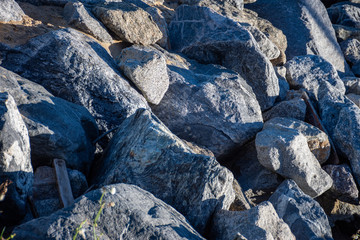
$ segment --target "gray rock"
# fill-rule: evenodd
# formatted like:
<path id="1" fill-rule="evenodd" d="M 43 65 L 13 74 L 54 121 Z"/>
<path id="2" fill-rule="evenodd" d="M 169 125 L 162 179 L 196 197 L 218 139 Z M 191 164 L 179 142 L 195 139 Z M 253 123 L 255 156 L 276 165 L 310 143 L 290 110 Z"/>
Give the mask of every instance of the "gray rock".
<path id="1" fill-rule="evenodd" d="M 347 97 L 359 107 L 360 107 L 360 95 L 349 93 L 351 94 L 347 94 L 346 97 Z"/>
<path id="2" fill-rule="evenodd" d="M 217 162 L 215 158 L 193 153 L 191 149 L 163 125 L 158 118 L 146 110 L 138 110 L 134 115 L 130 117 L 121 124 L 118 131 L 111 141 L 102 159 L 98 164 L 94 182 L 103 185 L 122 182 L 136 185 L 150 192 L 182 213 L 199 232 L 203 234 L 206 225 L 217 208 L 228 209 L 234 200 L 233 181 L 233 174 Z"/>
<path id="3" fill-rule="evenodd" d="M 181 52 L 202 63 L 213 63 L 222 65 L 239 73 L 253 89 L 262 110 L 266 110 L 272 106 L 279 94 L 279 83 L 273 68 L 270 62 L 262 52 L 255 40 L 249 32 L 237 22 L 218 14 L 212 10 L 206 7 L 192 6 L 182 5 L 176 9 L 176 13 L 175 17 L 169 26 L 170 38 L 173 50 Z"/>
<path id="4" fill-rule="evenodd" d="M 275 118 L 265 123 L 263 130 L 257 134 L 255 143 L 259 162 L 266 168 L 279 174 L 286 178 L 293 179 L 300 187 L 303 191 L 312 197 L 317 197 L 329 189 L 332 185 L 332 180 L 326 172 L 322 170 L 318 161 L 307 146 L 307 139 L 299 130 L 288 127 L 276 122 L 282 118 Z"/>
<path id="5" fill-rule="evenodd" d="M 296 56 L 311 54 L 320 56 L 331 63 L 335 68 L 338 71 L 343 74 L 350 75 L 349 68 L 344 58 L 340 48 L 336 40 L 335 32 L 333 28 L 325 7 L 320 0 L 259 0 L 254 3 L 247 6 L 250 9 L 258 13 L 260 17 L 268 20 L 276 27 L 283 31 L 287 38 L 288 46 L 286 50 L 286 55 L 289 60 Z"/>
<path id="6" fill-rule="evenodd" d="M 345 41 L 345 40 L 354 38 L 360 40 L 360 29 L 344 26 L 343 25 L 333 24 L 333 27 L 335 31 L 338 42 L 340 42 Z"/>
<path id="7" fill-rule="evenodd" d="M 132 88 L 116 69 L 115 61 L 111 57 L 96 41 L 73 29 L 63 29 L 61 30 L 53 31 L 41 36 L 32 39 L 26 44 L 17 48 L 13 51 L 8 52 L 6 60 L 1 64 L 6 68 L 18 73 L 24 77 L 33 81 L 39 83 L 53 94 L 71 102 L 84 106 L 94 117 L 98 124 L 101 131 L 106 131 L 115 127 L 124 119 L 133 113 L 139 108 L 148 108 L 146 101 L 138 92 Z"/>
<path id="8" fill-rule="evenodd" d="M 156 105 L 159 104 L 164 95 L 168 89 L 169 85 L 169 79 L 165 57 L 157 51 L 149 47 L 133 46 L 122 50 L 121 54 L 118 59 L 118 64 L 120 68 L 129 79 L 137 86 L 144 96 L 148 102 Z"/>
<path id="9" fill-rule="evenodd" d="M 289 227 L 278 215 L 270 202 L 266 201 L 257 206 L 247 211 L 237 212 L 222 210 L 216 213 L 214 217 L 213 230 L 214 239 L 225 240 L 230 240 L 237 239 L 238 234 L 250 240 L 271 240 L 275 239 L 280 240 L 295 240 L 295 237 L 292 233 Z"/>
<path id="10" fill-rule="evenodd" d="M 33 180 L 33 170 L 31 165 L 30 152 L 30 146 L 28 132 L 26 127 L 17 108 L 16 104 L 12 96 L 6 92 L 0 92 L 0 183 L 5 184 L 6 180 L 10 180 L 12 182 L 9 186 L 7 192 L 1 189 L 0 198 L 0 226 L 16 225 L 25 215 L 26 198 L 31 194 L 31 188 Z"/>
<path id="11" fill-rule="evenodd" d="M 255 136 L 256 133 L 261 130 L 262 126 L 261 110 L 252 90 L 246 82 L 236 73 L 220 66 L 199 64 L 194 61 L 188 61 L 182 58 L 178 55 L 169 56 L 168 53 L 167 60 L 169 69 L 170 85 L 168 90 L 159 105 L 152 106 L 152 110 L 165 124 L 172 132 L 181 138 L 207 148 L 213 152 L 216 157 L 226 154 L 235 147 L 240 146 Z"/>
<path id="12" fill-rule="evenodd" d="M 352 4 L 348 4 L 348 2 L 343 2 L 345 3 L 341 3 L 335 4 L 328 8 L 327 11 L 331 21 L 333 24 L 337 24 L 347 26 L 349 27 L 360 28 L 360 8 L 358 5 Z"/>
<path id="13" fill-rule="evenodd" d="M 162 47 L 166 49 L 170 49 L 168 25 L 163 13 L 159 8 L 150 6 L 148 7 L 143 9 L 151 15 L 153 20 L 157 25 L 159 29 L 162 33 L 162 38 L 155 43 L 159 44 Z"/>
<path id="14" fill-rule="evenodd" d="M 345 88 L 343 83 L 339 77 L 335 69 L 332 64 L 328 62 L 323 58 L 319 56 L 313 55 L 308 55 L 302 56 L 295 57 L 291 60 L 286 63 L 287 73 L 287 80 L 292 88 L 298 89 L 300 88 L 305 89 L 311 99 L 316 100 L 318 99 L 319 88 L 322 82 L 328 82 L 336 88 L 343 93 L 345 93 Z"/>
<path id="15" fill-rule="evenodd" d="M 73 195 L 73 196 L 75 199 L 79 197 L 88 189 L 88 184 L 85 175 L 79 171 L 71 169 L 67 168 L 69 169 L 67 169 L 70 182 Z"/>
<path id="16" fill-rule="evenodd" d="M 231 211 L 241 211 L 251 209 L 250 204 L 242 189 L 240 185 L 236 179 L 234 179 L 233 183 L 233 187 L 235 194 L 235 199 L 233 203 L 231 205 L 229 209 Z"/>
<path id="17" fill-rule="evenodd" d="M 163 36 L 163 35 L 156 23 L 152 19 L 151 15 L 139 7 L 131 3 L 121 2 L 114 3 L 110 3 L 102 6 L 97 6 L 92 10 L 97 18 L 100 19 L 103 24 L 110 29 L 121 39 L 131 43 L 144 45 L 148 45 L 153 44 L 160 40 Z"/>
<path id="18" fill-rule="evenodd" d="M 98 21 L 85 7 L 81 2 L 68 2 L 64 8 L 64 17 L 68 24 L 73 27 L 91 35 L 97 39 L 104 42 L 110 43 L 114 42 L 111 36 L 107 31 L 103 24 Z"/>
<path id="19" fill-rule="evenodd" d="M 342 78 L 342 80 L 344 83 L 346 89 L 346 93 L 348 94 L 351 93 L 355 94 L 360 95 L 360 78 L 352 77 L 348 77 L 346 78 Z"/>
<path id="20" fill-rule="evenodd" d="M 79 170 L 87 174 L 93 159 L 95 149 L 92 143 L 98 135 L 98 130 L 95 120 L 85 108 L 56 97 L 51 94 L 40 85 L 25 79 L 14 73 L 0 67 L 0 91 L 7 91 L 13 95 L 20 112 L 28 130 L 30 138 L 32 164 L 35 169 L 38 166 L 46 165 L 51 166 L 53 159 L 58 158 L 64 159 L 69 167 Z"/>
<path id="21" fill-rule="evenodd" d="M 273 205 L 277 213 L 289 226 L 296 239 L 302 240 L 315 239 L 332 239 L 332 234 L 328 219 L 324 211 L 319 204 L 309 196 L 304 193 L 293 180 L 285 180 L 279 187 L 270 198 L 269 200 Z"/>
<path id="22" fill-rule="evenodd" d="M 350 65 L 351 67 L 352 72 L 357 76 L 359 76 L 360 74 L 360 56 L 359 52 L 360 48 L 360 41 L 356 39 L 349 39 L 340 43 L 340 45 L 345 57 L 345 58 Z"/>
<path id="23" fill-rule="evenodd" d="M 156 198 L 151 194 L 133 185 L 121 184 L 106 186 L 104 196 L 102 200 L 105 206 L 100 215 L 94 233 L 102 239 L 154 239 L 204 239 L 189 224 L 185 218 L 173 208 Z M 36 240 L 45 239 L 72 239 L 76 233 L 76 229 L 83 221 L 82 230 L 78 233 L 78 238 L 85 239 L 89 239 L 93 238 L 93 228 L 92 224 L 100 208 L 99 201 L 103 192 L 99 189 L 88 193 L 75 201 L 74 205 L 59 211 L 49 216 L 35 219 L 17 227 L 13 231 L 18 239 L 32 239 Z M 114 187 L 113 194 L 109 192 Z"/>
<path id="24" fill-rule="evenodd" d="M 355 204 L 359 204 L 359 192 L 356 185 L 355 181 L 353 178 L 350 167 L 345 164 L 340 165 L 327 165 L 322 168 L 330 175 L 333 180 L 333 185 L 330 190 L 329 195 L 333 198 L 341 200 L 339 201 L 347 202 Z"/>
<path id="25" fill-rule="evenodd" d="M 25 15 L 25 14 L 21 8 L 15 0 L 1 0 L 0 3 L 0 22 L 19 21 L 21 21 L 23 16 Z"/>
<path id="26" fill-rule="evenodd" d="M 306 105 L 303 99 L 300 98 L 296 98 L 291 100 L 285 101 L 283 101 L 277 104 L 269 110 L 263 113 L 263 117 L 264 121 L 268 121 L 272 118 L 279 117 L 292 118 L 304 121 L 305 120 L 306 110 Z"/>
<path id="27" fill-rule="evenodd" d="M 190 5 L 208 6 L 211 5 L 219 5 L 219 6 L 227 8 L 228 7 L 233 7 L 239 10 L 242 10 L 243 8 L 243 0 L 179 0 L 180 3 Z"/>

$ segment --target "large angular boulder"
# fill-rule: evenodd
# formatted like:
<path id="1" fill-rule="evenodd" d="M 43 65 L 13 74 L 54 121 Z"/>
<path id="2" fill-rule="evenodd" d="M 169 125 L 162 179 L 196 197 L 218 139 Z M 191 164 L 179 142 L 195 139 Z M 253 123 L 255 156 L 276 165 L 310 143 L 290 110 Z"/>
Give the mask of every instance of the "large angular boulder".
<path id="1" fill-rule="evenodd" d="M 276 27 L 283 31 L 287 38 L 288 46 L 286 50 L 286 55 L 289 60 L 296 56 L 312 54 L 321 56 L 332 64 L 336 70 L 343 74 L 351 74 L 336 39 L 335 33 L 325 7 L 320 0 L 259 0 L 254 3 L 247 6 L 250 9 L 258 13 L 260 17 L 268 20 Z"/>
<path id="2" fill-rule="evenodd" d="M 214 153 L 216 157 L 226 154 L 235 147 L 240 146 L 255 136 L 257 132 L 261 130 L 262 126 L 261 110 L 259 105 L 252 90 L 242 77 L 236 73 L 220 66 L 212 65 L 203 65 L 193 61 L 189 61 L 177 55 L 166 54 L 167 58 L 170 81 L 170 85 L 168 90 L 159 105 L 155 106 L 151 106 L 154 112 L 174 134 L 188 141 L 194 142 L 209 149 Z"/>
<path id="3" fill-rule="evenodd" d="M 0 22 L 19 21 L 21 21 L 23 16 L 25 15 L 25 14 L 21 8 L 15 0 L 2 0 L 0 3 Z"/>
<path id="4" fill-rule="evenodd" d="M 332 233 L 327 216 L 319 203 L 303 192 L 293 180 L 285 180 L 278 188 L 270 198 L 269 200 L 273 205 L 277 213 L 289 226 L 296 239 L 302 240 L 315 239 L 332 239 Z"/>
<path id="5" fill-rule="evenodd" d="M 25 215 L 26 211 L 26 203 L 27 197 L 31 194 L 31 190 L 33 178 L 33 169 L 31 165 L 30 152 L 30 146 L 28 132 L 26 127 L 17 108 L 16 104 L 13 98 L 9 93 L 0 91 L 0 183 L 2 187 L 0 195 L 0 226 L 17 224 Z"/>
<path id="6" fill-rule="evenodd" d="M 3 67 L 18 73 L 23 77 L 40 84 L 53 94 L 71 102 L 82 105 L 93 115 L 98 124 L 101 131 L 106 131 L 115 127 L 124 119 L 133 113 L 139 108 L 148 108 L 146 101 L 121 75 L 116 69 L 117 67 L 114 60 L 111 57 L 96 41 L 73 29 L 60 29 L 32 39 L 26 44 L 18 47 L 15 50 L 7 52 L 6 61 L 1 62 Z"/>
<path id="7" fill-rule="evenodd" d="M 212 9 L 205 7 L 182 5 L 176 9 L 176 14 L 169 26 L 170 38 L 172 49 L 176 51 L 181 52 L 194 59 L 202 63 L 212 63 L 222 65 L 239 73 L 253 89 L 262 110 L 266 110 L 272 106 L 279 94 L 279 82 L 272 65 L 267 57 L 263 54 L 255 40 L 248 30 L 247 30 L 238 23 L 217 13 Z"/>
<path id="8" fill-rule="evenodd" d="M 273 118 L 278 117 L 290 118 L 297 119 L 303 121 L 305 120 L 306 112 L 306 104 L 302 98 L 294 98 L 294 99 L 283 101 L 277 104 L 269 110 L 263 113 L 263 117 L 264 121 L 267 121 Z"/>
<path id="9" fill-rule="evenodd" d="M 360 48 L 360 41 L 356 39 L 348 39 L 348 40 L 341 42 L 340 45 L 345 57 L 345 58 L 350 65 L 351 67 L 352 72 L 357 76 L 359 76 L 360 74 L 360 56 L 359 52 Z"/>
<path id="10" fill-rule="evenodd" d="M 96 174 L 93 182 L 102 185 L 122 182 L 136 185 L 150 192 L 182 213 L 200 233 L 204 233 L 205 228 L 216 209 L 227 209 L 234 200 L 233 181 L 233 174 L 217 162 L 215 158 L 194 153 L 186 144 L 168 130 L 164 124 L 155 116 L 147 110 L 140 109 L 120 125 L 118 131 L 112 139 L 102 159 L 96 167 Z"/>
<path id="11" fill-rule="evenodd" d="M 77 199 L 73 205 L 67 208 L 61 210 L 49 216 L 35 219 L 17 227 L 13 231 L 18 239 L 32 239 L 36 240 L 45 239 L 73 239 L 78 231 L 77 238 L 88 239 L 93 238 L 94 234 L 102 239 L 124 239 L 128 240 L 133 239 L 194 239 L 199 240 L 204 239 L 189 224 L 185 218 L 173 208 L 162 201 L 156 198 L 150 193 L 136 186 L 125 184 L 117 184 L 90 192 Z M 93 230 L 93 223 L 96 217 L 98 213 L 100 213 L 95 229 Z M 100 206 L 99 201 L 103 193 L 104 195 L 101 202 L 105 207 L 100 211 Z"/>
<path id="12" fill-rule="evenodd" d="M 51 166 L 52 162 L 54 158 L 60 158 L 65 160 L 68 167 L 79 170 L 87 174 L 89 171 L 94 155 L 94 147 L 92 143 L 98 136 L 98 130 L 95 120 L 85 108 L 56 97 L 51 94 L 40 85 L 23 78 L 18 75 L 0 67 L 0 91 L 6 91 L 13 95 L 20 112 L 28 130 L 30 138 L 32 164 L 34 168 L 43 165 Z"/>

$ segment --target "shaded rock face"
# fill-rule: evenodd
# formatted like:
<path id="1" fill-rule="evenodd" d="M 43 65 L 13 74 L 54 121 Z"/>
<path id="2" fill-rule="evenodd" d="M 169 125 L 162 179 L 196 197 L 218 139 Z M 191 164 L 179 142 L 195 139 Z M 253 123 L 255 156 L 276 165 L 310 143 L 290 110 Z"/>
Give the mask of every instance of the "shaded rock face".
<path id="1" fill-rule="evenodd" d="M 326 215 L 320 204 L 304 193 L 293 180 L 285 180 L 278 188 L 270 198 L 269 200 L 273 205 L 277 213 L 289 226 L 296 239 L 302 240 L 313 239 L 332 239 L 331 229 Z"/>
<path id="2" fill-rule="evenodd" d="M 151 239 L 155 238 L 166 239 L 204 239 L 189 224 L 185 218 L 173 208 L 162 201 L 156 198 L 150 193 L 135 186 L 124 184 L 109 185 L 102 191 L 107 191 L 101 201 L 106 204 L 97 222 L 95 234 L 103 239 Z M 77 236 L 83 239 L 89 239 L 93 237 L 93 230 L 92 221 L 96 216 L 100 208 L 99 200 L 103 192 L 99 189 L 88 193 L 75 201 L 74 205 L 59 211 L 47 217 L 35 219 L 17 227 L 14 231 L 18 239 L 71 239 L 75 236 L 76 230 L 84 220 L 89 219 L 82 227 L 83 230 Z M 114 194 L 109 193 L 111 188 L 114 188 Z"/>
<path id="3" fill-rule="evenodd" d="M 235 8 L 239 10 L 243 10 L 243 6 L 244 2 L 243 0 L 179 0 L 180 3 L 184 4 L 193 5 L 206 6 L 213 5 L 217 5 L 221 7 L 227 8 L 231 7 Z"/>
<path id="4" fill-rule="evenodd" d="M 356 39 L 348 39 L 348 40 L 341 42 L 340 45 L 343 52 L 346 60 L 347 60 L 351 67 L 352 72 L 357 76 L 359 76 L 360 74 L 360 56 L 359 52 L 360 48 L 360 41 Z"/>
<path id="5" fill-rule="evenodd" d="M 45 165 L 51 165 L 54 158 L 59 158 L 64 159 L 69 167 L 88 173 L 93 157 L 95 149 L 91 142 L 98 136 L 98 130 L 95 120 L 85 108 L 56 97 L 51 94 L 40 85 L 23 78 L 18 75 L 0 67 L 0 91 L 7 91 L 14 96 L 15 101 L 26 125 L 30 137 L 31 151 L 31 161 L 34 167 Z"/>
<path id="6" fill-rule="evenodd" d="M 93 115 L 98 124 L 101 131 L 105 131 L 117 126 L 120 122 L 133 113 L 139 108 L 148 108 L 146 101 L 139 93 L 135 91 L 123 77 L 116 70 L 116 65 L 114 61 L 102 47 L 93 40 L 75 30 L 69 29 L 62 29 L 31 39 L 28 43 L 7 54 L 7 59 L 1 64 L 6 68 L 18 73 L 24 77 L 40 84 L 56 96 L 60 97 L 71 102 L 82 105 Z"/>
<path id="7" fill-rule="evenodd" d="M 253 89 L 262 110 L 270 108 L 279 94 L 279 82 L 274 70 L 270 62 L 262 52 L 252 35 L 243 27 L 238 23 L 218 14 L 209 8 L 196 6 L 188 6 L 184 5 L 177 8 L 175 17 L 169 26 L 170 38 L 172 48 L 176 51 L 181 52 L 192 58 L 197 60 L 202 63 L 213 63 L 222 65 L 239 73 Z"/>
<path id="8" fill-rule="evenodd" d="M 216 213 L 214 217 L 213 229 L 214 239 L 224 240 L 233 239 L 237 239 L 238 234 L 239 234 L 247 239 L 258 240 L 266 239 L 267 240 L 273 239 L 284 240 L 295 240 L 295 237 L 292 233 L 288 225 L 279 217 L 271 203 L 266 201 L 261 204 L 249 210 L 240 212 L 233 212 L 222 210 Z"/>
<path id="9" fill-rule="evenodd" d="M 26 211 L 25 209 L 27 196 L 31 194 L 31 189 L 33 178 L 33 171 L 30 158 L 30 146 L 28 132 L 26 127 L 17 108 L 16 104 L 12 96 L 6 92 L 0 92 L 0 183 L 5 184 L 6 180 L 10 180 L 10 184 L 7 192 L 1 189 L 0 212 L 0 226 L 17 224 L 25 215 Z"/>
<path id="10" fill-rule="evenodd" d="M 348 77 L 350 78 L 343 78 L 342 81 L 343 81 L 346 88 L 346 92 L 347 94 L 352 93 L 358 95 L 360 94 L 360 78 L 352 77 Z"/>
<path id="11" fill-rule="evenodd" d="M 233 183 L 233 176 L 230 171 L 219 165 L 215 158 L 203 155 L 195 154 L 189 147 L 173 134 L 152 114 L 146 110 L 139 110 L 120 125 L 118 132 L 114 136 L 98 166 L 94 182 L 103 185 L 122 182 L 136 185 L 150 192 L 175 208 L 186 217 L 189 222 L 202 234 L 208 221 L 217 208 L 227 209 L 234 200 Z"/>
<path id="12" fill-rule="evenodd" d="M 0 15 L 0 22 L 19 21 L 21 21 L 23 16 L 25 15 L 25 14 L 21 8 L 15 0 L 2 0 L 0 3 L 0 10 L 1 8 Z"/>
<path id="13" fill-rule="evenodd" d="M 254 3 L 246 6 L 259 14 L 259 16 L 268 20 L 276 27 L 283 31 L 287 38 L 288 46 L 286 50 L 286 55 L 289 60 L 296 56 L 311 54 L 318 55 L 329 61 L 334 66 L 336 70 L 343 74 L 350 75 L 349 68 L 344 58 L 336 39 L 335 33 L 325 7 L 320 0 L 285 0 L 259 0 Z"/>
<path id="14" fill-rule="evenodd" d="M 360 95 L 349 93 L 351 94 L 347 94 L 346 96 L 360 108 Z"/>
<path id="15" fill-rule="evenodd" d="M 350 2 L 343 2 L 345 3 L 341 3 L 335 4 L 327 9 L 330 19 L 333 24 L 337 24 L 355 28 L 359 28 L 360 26 L 360 9 L 359 5 L 351 4 L 347 4 Z"/>
<path id="16" fill-rule="evenodd" d="M 247 141 L 254 137 L 257 132 L 261 130 L 262 126 L 261 110 L 252 90 L 242 77 L 236 73 L 220 66 L 199 64 L 194 61 L 188 61 L 177 55 L 169 55 L 168 53 L 167 57 L 170 85 L 168 90 L 159 105 L 155 106 L 151 106 L 154 112 L 174 134 L 188 141 L 194 142 L 209 149 L 214 153 L 216 157 L 223 155 L 235 147 L 243 144 Z"/>
<path id="17" fill-rule="evenodd" d="M 303 121 L 305 120 L 306 110 L 306 105 L 303 99 L 299 98 L 295 98 L 287 101 L 283 101 L 279 103 L 269 110 L 263 113 L 263 117 L 264 121 L 266 121 L 276 117 L 280 117 L 297 119 Z"/>

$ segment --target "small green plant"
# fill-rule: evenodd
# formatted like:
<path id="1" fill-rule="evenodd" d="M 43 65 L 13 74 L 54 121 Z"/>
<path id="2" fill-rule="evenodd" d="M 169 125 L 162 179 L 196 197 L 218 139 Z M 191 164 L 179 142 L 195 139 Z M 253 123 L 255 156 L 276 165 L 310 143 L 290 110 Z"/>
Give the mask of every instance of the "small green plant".
<path id="1" fill-rule="evenodd" d="M 360 231 L 359 229 L 356 233 L 351 236 L 352 240 L 359 240 L 360 238 Z"/>
<path id="2" fill-rule="evenodd" d="M 15 234 L 11 234 L 8 238 L 4 238 L 3 236 L 5 232 L 6 227 L 4 227 L 0 235 L 0 240 L 8 240 L 12 239 L 17 235 Z"/>

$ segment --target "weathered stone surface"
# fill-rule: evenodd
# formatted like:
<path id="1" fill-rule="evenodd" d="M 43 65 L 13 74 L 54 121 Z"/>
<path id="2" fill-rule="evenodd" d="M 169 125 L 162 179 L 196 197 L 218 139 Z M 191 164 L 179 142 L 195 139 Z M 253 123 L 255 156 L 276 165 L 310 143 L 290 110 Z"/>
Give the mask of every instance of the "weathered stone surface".
<path id="1" fill-rule="evenodd" d="M 347 26 L 349 27 L 360 28 L 360 9 L 359 5 L 351 4 L 348 2 L 343 2 L 345 3 L 341 3 L 335 4 L 328 8 L 327 11 L 330 19 L 333 24 L 337 24 Z"/>
<path id="2" fill-rule="evenodd" d="M 263 117 L 264 121 L 267 121 L 273 118 L 278 117 L 292 118 L 304 121 L 305 120 L 306 110 L 306 105 L 303 99 L 299 98 L 296 98 L 291 100 L 285 101 L 283 101 L 277 104 L 269 110 L 263 113 Z"/>
<path id="3" fill-rule="evenodd" d="M 295 57 L 291 60 L 286 63 L 287 73 L 287 81 L 289 82 L 290 86 L 296 89 L 302 88 L 307 92 L 310 98 L 317 100 L 318 98 L 318 93 L 321 83 L 325 81 L 328 82 L 336 88 L 343 93 L 345 93 L 345 88 L 343 83 L 339 77 L 335 69 L 332 64 L 328 62 L 323 58 L 319 56 L 313 55 L 307 55 L 305 56 L 301 56 Z"/>
<path id="4" fill-rule="evenodd" d="M 331 229 L 326 215 L 320 204 L 304 193 L 293 180 L 285 180 L 279 187 L 270 198 L 269 200 L 273 205 L 277 213 L 289 226 L 296 239 L 302 240 L 315 239 L 332 239 Z"/>
<path id="5" fill-rule="evenodd" d="M 360 47 L 360 41 L 356 39 L 349 39 L 340 43 L 340 45 L 345 57 L 345 58 L 350 65 L 352 72 L 357 76 L 359 76 L 360 74 L 360 53 L 359 55 Z"/>
<path id="6" fill-rule="evenodd" d="M 165 239 L 203 239 L 189 224 L 185 218 L 174 209 L 149 193 L 133 185 L 121 184 L 106 186 L 106 192 L 102 200 L 105 206 L 97 222 L 95 234 L 102 239 L 150 239 L 154 238 Z M 75 236 L 76 230 L 83 221 L 87 220 L 82 227 L 83 231 L 80 231 L 78 237 L 85 239 L 93 238 L 93 228 L 92 224 L 100 208 L 99 200 L 103 192 L 99 189 L 88 193 L 75 201 L 75 204 L 70 207 L 63 209 L 49 216 L 35 219 L 17 227 L 14 231 L 18 239 L 32 239 L 36 240 L 45 239 L 71 239 Z M 109 192 L 112 187 L 116 193 L 112 194 Z"/>
<path id="7" fill-rule="evenodd" d="M 327 165 L 322 168 L 330 175 L 333 180 L 333 185 L 330 190 L 329 195 L 333 198 L 341 200 L 339 201 L 347 202 L 355 204 L 359 204 L 359 192 L 356 185 L 355 181 L 353 178 L 350 167 L 345 164 L 340 165 Z"/>
<path id="8" fill-rule="evenodd" d="M 165 57 L 158 51 L 149 47 L 145 47 L 139 46 L 133 46 L 122 50 L 120 57 L 118 59 L 118 64 L 120 68 L 129 79 L 137 86 L 144 96 L 146 100 L 150 103 L 158 105 L 168 89 L 169 85 L 169 79 L 166 61 Z"/>
<path id="9" fill-rule="evenodd" d="M 347 97 L 354 103 L 359 107 L 360 107 L 360 95 L 349 93 L 351 94 L 347 94 L 346 97 Z"/>
<path id="10" fill-rule="evenodd" d="M 252 90 L 246 82 L 236 73 L 220 66 L 199 64 L 194 61 L 188 61 L 177 55 L 166 54 L 167 58 L 170 81 L 170 86 L 160 104 L 156 106 L 152 106 L 152 110 L 165 124 L 171 131 L 179 137 L 205 147 L 212 151 L 216 157 L 223 155 L 233 148 L 241 145 L 255 136 L 256 133 L 261 130 L 262 126 L 261 110 Z"/>
<path id="11" fill-rule="evenodd" d="M 68 2 L 64 8 L 64 17 L 68 24 L 73 27 L 91 35 L 97 39 L 104 42 L 112 43 L 113 41 L 112 37 L 107 31 L 103 24 L 98 21 L 85 7 L 81 2 Z"/>
<path id="12" fill-rule="evenodd" d="M 154 44 L 163 37 L 163 35 L 156 23 L 152 19 L 151 15 L 139 7 L 131 3 L 123 2 L 118 2 L 114 3 L 110 3 L 102 6 L 96 6 L 93 10 L 96 17 L 101 20 L 103 24 L 113 31 L 119 38 L 128 42 L 136 44 L 147 45 Z"/>
<path id="13" fill-rule="evenodd" d="M 244 194 L 244 193 L 240 185 L 236 179 L 234 179 L 233 183 L 233 187 L 235 194 L 235 199 L 233 203 L 231 205 L 229 209 L 231 211 L 241 211 L 246 210 L 251 208 L 248 200 Z"/>
<path id="14" fill-rule="evenodd" d="M 333 24 L 333 27 L 335 31 L 338 42 L 340 42 L 345 41 L 345 40 L 354 38 L 360 40 L 360 29 L 344 26 L 343 25 Z"/>
<path id="15" fill-rule="evenodd" d="M 118 131 L 114 136 L 97 168 L 95 182 L 102 185 L 122 182 L 134 184 L 152 193 L 181 212 L 198 231 L 203 232 L 210 217 L 218 207 L 227 209 L 234 200 L 233 183 L 233 176 L 230 171 L 223 167 L 212 157 L 194 154 L 191 149 L 163 125 L 158 118 L 146 110 L 138 110 L 134 115 L 130 117 L 121 124 Z"/>
<path id="16" fill-rule="evenodd" d="M 268 240 L 272 239 L 285 240 L 295 240 L 295 237 L 292 233 L 289 227 L 278 215 L 270 202 L 266 201 L 256 207 L 246 211 L 238 212 L 234 212 L 223 210 L 216 213 L 214 217 L 213 230 L 214 239 L 224 240 L 237 239 L 238 233 L 247 239 L 256 240 Z"/>
<path id="17" fill-rule="evenodd" d="M 26 78 L 39 83 L 53 94 L 72 102 L 85 106 L 94 117 L 98 124 L 101 131 L 105 131 L 117 127 L 120 122 L 139 108 L 148 108 L 145 99 L 137 92 L 130 85 L 121 75 L 116 69 L 115 61 L 111 57 L 96 41 L 73 29 L 62 29 L 31 39 L 27 44 L 17 47 L 16 50 L 8 52 L 6 60 L 1 64 L 6 68 L 18 73 Z"/>
<path id="18" fill-rule="evenodd" d="M 307 146 L 307 140 L 300 130 L 290 128 L 285 125 L 282 125 L 282 118 L 274 118 L 264 124 L 263 130 L 257 134 L 255 143 L 259 162 L 265 167 L 272 171 L 274 171 L 284 177 L 293 179 L 305 193 L 313 197 L 319 196 L 330 188 L 332 184 L 332 180 L 326 172 L 322 170 L 318 161 Z M 289 123 L 296 120 L 289 119 Z M 296 125 L 297 121 L 292 123 Z M 284 117 L 284 122 L 287 122 Z"/>
<path id="19" fill-rule="evenodd" d="M 346 93 L 348 94 L 351 93 L 355 94 L 360 95 L 360 78 L 352 77 L 348 77 L 346 78 L 342 78 L 342 80 L 344 83 L 346 89 Z"/>
<path id="20" fill-rule="evenodd" d="M 247 6 L 250 9 L 258 13 L 260 17 L 268 20 L 277 28 L 283 31 L 287 38 L 288 46 L 286 50 L 286 55 L 288 59 L 294 58 L 292 57 L 310 54 L 319 55 L 334 65 L 335 69 L 341 73 L 351 75 L 349 68 L 344 58 L 340 48 L 336 40 L 335 32 L 333 28 L 325 7 L 320 0 L 259 0 L 254 3 Z"/>
<path id="21" fill-rule="evenodd" d="M 227 8 L 232 7 L 242 11 L 243 7 L 243 0 L 179 0 L 180 3 L 185 4 L 192 5 L 207 6 L 207 7 L 210 5 L 217 5 L 220 7 Z"/>
<path id="22" fill-rule="evenodd" d="M 0 22 L 19 21 L 21 21 L 23 16 L 25 15 L 25 14 L 21 8 L 15 0 L 1 0 L 0 3 Z"/>
<path id="23" fill-rule="evenodd" d="M 170 49 L 169 35 L 168 26 L 166 19 L 163 13 L 159 8 L 150 6 L 148 7 L 143 9 L 151 15 L 153 20 L 157 25 L 162 34 L 162 38 L 155 43 L 159 44 L 162 47 L 166 49 Z"/>
<path id="24" fill-rule="evenodd" d="M 181 52 L 202 63 L 213 63 L 222 65 L 239 73 L 253 89 L 262 110 L 270 108 L 279 94 L 279 83 L 273 68 L 270 62 L 262 52 L 255 40 L 249 32 L 237 22 L 218 14 L 212 10 L 206 7 L 192 6 L 182 5 L 176 9 L 176 15 L 169 27 L 171 45 L 173 50 Z"/>
<path id="25" fill-rule="evenodd" d="M 53 96 L 40 85 L 23 78 L 18 75 L 0 67 L 0 91 L 7 91 L 13 95 L 20 112 L 29 132 L 31 148 L 31 157 L 32 163 L 35 168 L 42 165 L 51 165 L 54 158 L 59 158 L 64 159 L 69 167 L 88 173 L 94 154 L 94 147 L 91 142 L 98 136 L 97 125 L 90 113 L 83 107 Z"/>
<path id="26" fill-rule="evenodd" d="M 5 184 L 6 179 L 12 182 L 8 187 L 8 191 L 4 193 L 4 189 L 1 190 L 0 211 L 0 226 L 14 225 L 20 221 L 25 215 L 26 198 L 31 194 L 31 189 L 33 178 L 33 170 L 31 165 L 30 152 L 30 146 L 28 132 L 26 127 L 17 108 L 16 104 L 13 98 L 9 93 L 0 91 L 0 183 Z"/>

